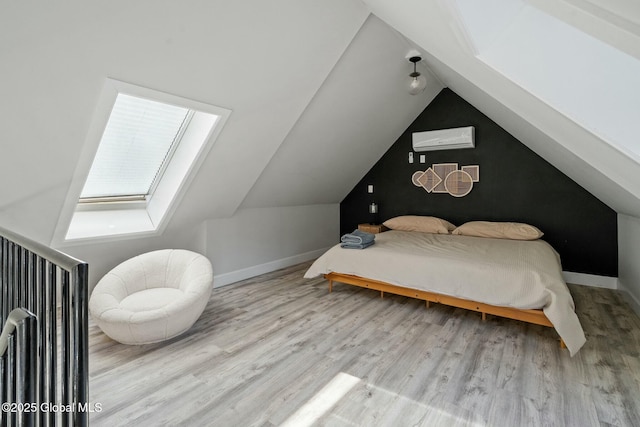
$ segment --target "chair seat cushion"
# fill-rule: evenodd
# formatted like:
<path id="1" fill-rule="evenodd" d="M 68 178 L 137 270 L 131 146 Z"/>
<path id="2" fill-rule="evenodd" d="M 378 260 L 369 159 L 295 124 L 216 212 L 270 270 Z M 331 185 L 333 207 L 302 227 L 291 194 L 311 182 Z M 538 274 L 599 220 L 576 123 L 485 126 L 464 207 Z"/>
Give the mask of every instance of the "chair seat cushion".
<path id="1" fill-rule="evenodd" d="M 119 305 L 121 309 L 128 310 L 132 312 L 138 312 L 149 311 L 159 309 L 169 305 L 184 296 L 184 294 L 181 290 L 172 288 L 155 288 L 141 291 L 131 294 L 122 300 Z"/>

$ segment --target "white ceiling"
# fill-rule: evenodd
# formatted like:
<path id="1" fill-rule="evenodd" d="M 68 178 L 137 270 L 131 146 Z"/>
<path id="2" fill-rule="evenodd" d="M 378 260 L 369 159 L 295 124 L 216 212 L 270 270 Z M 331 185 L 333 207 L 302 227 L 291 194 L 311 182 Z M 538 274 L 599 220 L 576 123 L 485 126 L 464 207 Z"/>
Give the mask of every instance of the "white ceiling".
<path id="1" fill-rule="evenodd" d="M 224 1 L 112 1 L 102 4 L 77 0 L 54 5 L 14 2 L 4 5 L 0 20 L 0 50 L 4 77 L 0 81 L 0 130 L 3 136 L 0 164 L 0 218 L 3 224 L 39 240 L 50 242 L 76 169 L 102 85 L 107 77 L 233 110 L 230 118 L 187 191 L 168 228 L 175 230 L 210 218 L 227 218 L 235 213 L 245 198 L 247 206 L 277 206 L 316 203 L 338 203 L 373 163 L 425 107 L 442 86 L 430 75 L 431 88 L 415 98 L 406 93 L 405 87 L 411 65 L 404 57 L 413 45 L 370 13 L 360 0 L 293 0 L 228 2 Z"/>
<path id="2" fill-rule="evenodd" d="M 493 0 L 497 8 L 506 12 L 500 16 L 495 16 L 478 2 L 471 0 L 456 0 L 457 12 L 476 53 L 477 58 L 550 106 L 634 159 L 640 163 L 640 143 L 635 137 L 635 119 L 640 116 L 640 97 L 628 87 L 637 87 L 640 81 L 640 59 L 626 53 L 521 0 Z"/>
<path id="3" fill-rule="evenodd" d="M 104 80 L 108 77 L 233 110 L 230 118 L 182 200 L 169 226 L 175 231 L 206 219 L 229 217 L 241 207 L 285 206 L 339 202 L 439 91 L 444 83 L 617 211 L 640 217 L 640 166 L 626 154 L 480 60 L 458 9 L 445 0 L 338 0 L 210 1 L 187 0 L 180 2 L 150 0 L 97 2 L 76 0 L 59 3 L 5 2 L 0 19 L 0 56 L 3 65 L 0 92 L 0 223 L 42 241 L 50 241 L 60 215 Z M 535 0 L 528 3 L 634 57 L 640 59 L 638 10 L 624 2 Z M 416 97 L 406 94 L 407 52 L 415 46 L 424 53 L 430 70 L 421 62 L 421 71 L 429 76 L 428 90 Z"/>
<path id="4" fill-rule="evenodd" d="M 640 166 L 634 154 L 620 146 L 638 146 L 635 130 L 617 134 L 618 140 L 606 140 L 606 132 L 595 132 L 594 124 L 561 108 L 541 90 L 557 89 L 554 95 L 567 104 L 575 101 L 575 85 L 580 85 L 584 95 L 577 100 L 579 106 L 592 112 L 602 108 L 605 103 L 591 92 L 607 93 L 584 83 L 592 81 L 600 70 L 587 67 L 581 70 L 584 75 L 571 76 L 563 66 L 564 61 L 546 60 L 545 52 L 536 52 L 538 74 L 529 69 L 525 72 L 539 79 L 535 84 L 530 84 L 523 72 L 517 73 L 517 66 L 501 72 L 492 66 L 495 62 L 482 60 L 482 52 L 499 44 L 502 48 L 492 59 L 509 57 L 515 63 L 528 60 L 533 48 L 545 50 L 547 27 L 530 28 L 526 46 L 522 45 L 523 37 L 507 37 L 507 33 L 523 30 L 510 25 L 520 18 L 520 13 L 547 13 L 555 20 L 571 26 L 573 35 L 576 28 L 594 37 L 600 46 L 612 50 L 606 54 L 624 53 L 631 64 L 635 64 L 640 47 L 639 10 L 622 2 L 610 3 L 598 0 L 586 1 L 558 1 L 536 0 L 527 2 L 495 0 L 483 4 L 483 16 L 492 19 L 487 24 L 469 19 L 473 11 L 464 7 L 476 8 L 477 4 L 468 1 L 398 0 L 392 5 L 382 0 L 364 0 L 375 14 L 428 52 L 427 63 L 445 84 L 486 114 L 528 146 L 618 212 L 640 217 Z M 633 129 L 638 105 L 637 96 L 630 96 L 633 104 L 609 105 L 605 107 L 620 108 L 620 115 L 606 113 L 605 125 L 615 129 L 621 116 L 623 124 Z M 640 93 L 640 74 L 629 74 L 600 80 L 611 89 L 634 94 Z M 500 7 L 505 4 L 511 5 L 509 10 Z"/>
<path id="5" fill-rule="evenodd" d="M 372 14 L 362 27 L 281 145 L 243 202 L 242 207 L 285 206 L 340 202 L 369 169 L 438 93 L 444 87 L 425 67 L 420 69 L 427 78 L 427 90 L 419 96 L 411 96 L 407 91 L 410 63 L 403 58 L 413 46 Z"/>

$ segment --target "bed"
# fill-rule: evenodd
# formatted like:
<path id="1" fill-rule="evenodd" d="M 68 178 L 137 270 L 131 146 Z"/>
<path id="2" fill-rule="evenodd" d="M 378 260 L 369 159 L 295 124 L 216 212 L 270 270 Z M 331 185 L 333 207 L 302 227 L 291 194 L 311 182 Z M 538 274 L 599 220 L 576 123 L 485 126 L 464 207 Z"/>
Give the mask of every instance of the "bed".
<path id="1" fill-rule="evenodd" d="M 497 315 L 555 328 L 572 356 L 582 347 L 586 340 L 580 323 L 575 313 L 573 300 L 563 279 L 559 256 L 549 244 L 542 240 L 529 241 L 397 230 L 376 234 L 375 245 L 363 250 L 343 249 L 339 244 L 329 250 L 314 262 L 305 274 L 305 278 L 327 277 L 331 289 L 334 281 L 412 297 L 434 302 L 465 308 L 487 314 Z"/>

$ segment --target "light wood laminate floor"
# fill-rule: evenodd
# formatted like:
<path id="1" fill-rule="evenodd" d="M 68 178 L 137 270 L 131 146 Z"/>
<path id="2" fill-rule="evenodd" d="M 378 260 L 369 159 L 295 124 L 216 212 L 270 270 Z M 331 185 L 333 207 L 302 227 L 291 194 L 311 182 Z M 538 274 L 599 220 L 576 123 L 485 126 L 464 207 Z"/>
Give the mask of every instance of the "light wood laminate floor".
<path id="1" fill-rule="evenodd" d="M 132 347 L 111 341 L 93 323 L 90 328 L 90 401 L 101 405 L 103 411 L 90 414 L 91 426 L 274 426 L 279 425 L 376 426 L 640 426 L 640 320 L 615 291 L 570 285 L 588 342 L 574 358 L 559 347 L 555 330 L 490 316 L 484 323 L 478 314 L 435 304 L 428 309 L 422 301 L 392 295 L 381 299 L 377 292 L 337 283 L 331 295 L 323 279 L 306 280 L 301 277 L 309 264 L 303 264 L 214 290 L 204 314 L 187 334 L 164 343 Z"/>

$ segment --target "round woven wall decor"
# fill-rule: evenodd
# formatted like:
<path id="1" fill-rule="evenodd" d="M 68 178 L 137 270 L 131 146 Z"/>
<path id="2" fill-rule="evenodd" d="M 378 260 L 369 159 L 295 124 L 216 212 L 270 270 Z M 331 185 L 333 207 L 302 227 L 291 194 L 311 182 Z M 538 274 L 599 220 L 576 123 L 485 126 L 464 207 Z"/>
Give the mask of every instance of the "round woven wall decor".
<path id="1" fill-rule="evenodd" d="M 448 174 L 444 180 L 444 184 L 445 188 L 449 194 L 455 197 L 462 197 L 468 194 L 472 190 L 473 186 L 473 179 L 470 174 L 462 170 L 457 170 Z"/>

